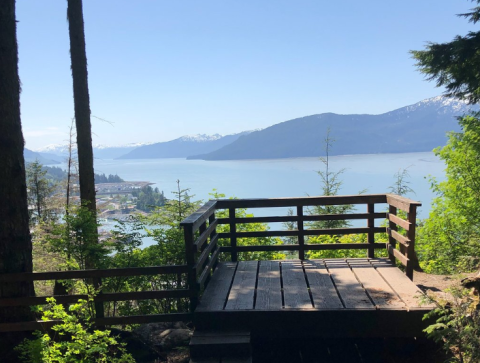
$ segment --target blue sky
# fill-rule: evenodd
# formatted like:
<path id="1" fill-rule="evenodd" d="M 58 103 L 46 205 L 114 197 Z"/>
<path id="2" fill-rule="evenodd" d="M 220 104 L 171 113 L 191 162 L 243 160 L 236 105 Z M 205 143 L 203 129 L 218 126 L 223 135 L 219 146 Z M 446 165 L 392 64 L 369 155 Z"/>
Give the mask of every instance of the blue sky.
<path id="1" fill-rule="evenodd" d="M 383 113 L 443 93 L 417 71 L 408 51 L 423 48 L 427 41 L 445 42 L 476 27 L 455 15 L 466 11 L 474 5 L 468 0 L 335 0 L 254 0 L 174 0 L 83 0 L 92 115 L 113 122 L 109 124 L 92 117 L 95 144 L 117 145 L 129 143 L 167 141 L 186 134 L 226 134 L 264 127 L 297 117 L 326 112 L 344 113 Z M 73 113 L 73 105 L 66 6 L 65 0 L 17 0 L 19 68 L 22 85 L 22 122 L 27 148 L 36 149 L 48 144 L 65 142 Z"/>

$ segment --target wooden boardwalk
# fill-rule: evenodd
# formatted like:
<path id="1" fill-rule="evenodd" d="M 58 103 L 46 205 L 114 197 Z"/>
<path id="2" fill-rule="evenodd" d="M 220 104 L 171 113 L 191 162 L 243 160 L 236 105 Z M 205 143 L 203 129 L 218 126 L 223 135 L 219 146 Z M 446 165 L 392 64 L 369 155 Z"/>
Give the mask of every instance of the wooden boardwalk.
<path id="1" fill-rule="evenodd" d="M 285 335 L 289 334 L 330 337 L 406 337 L 419 336 L 424 326 L 422 318 L 426 311 L 430 310 L 432 306 L 421 306 L 419 297 L 423 294 L 418 287 L 387 259 L 365 259 L 292 260 L 276 261 L 248 261 L 219 263 L 194 313 L 194 319 L 197 329 L 234 329 L 243 328 L 250 329 L 252 336 L 266 334 Z"/>

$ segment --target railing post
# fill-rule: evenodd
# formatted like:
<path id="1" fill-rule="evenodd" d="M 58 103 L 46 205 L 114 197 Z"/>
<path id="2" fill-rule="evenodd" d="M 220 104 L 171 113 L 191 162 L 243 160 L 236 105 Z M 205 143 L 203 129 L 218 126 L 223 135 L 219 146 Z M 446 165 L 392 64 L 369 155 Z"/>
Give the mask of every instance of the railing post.
<path id="1" fill-rule="evenodd" d="M 230 241 L 232 249 L 231 254 L 231 261 L 233 262 L 237 262 L 238 258 L 237 251 L 236 246 L 237 248 L 237 244 L 236 223 L 236 219 L 235 208 L 229 208 L 230 231 Z"/>
<path id="2" fill-rule="evenodd" d="M 374 258 L 375 256 L 374 248 L 375 238 L 374 228 L 375 224 L 374 219 L 374 208 L 375 204 L 371 203 L 369 203 L 367 207 L 368 216 L 367 225 L 369 229 L 368 234 L 368 242 L 370 245 L 368 248 L 368 258 Z"/>
<path id="3" fill-rule="evenodd" d="M 104 303 L 100 301 L 96 301 L 95 303 L 94 301 L 95 313 L 95 318 L 98 319 L 102 319 L 105 317 L 104 308 Z M 101 288 L 102 290 L 102 281 L 100 277 L 98 277 L 93 279 L 93 284 L 95 291 L 96 289 L 95 294 L 97 295 L 101 295 L 102 293 Z M 96 325 L 98 326 L 96 327 L 101 329 L 105 327 L 102 325 Z"/>
<path id="4" fill-rule="evenodd" d="M 196 269 L 194 268 L 195 262 L 194 238 L 193 231 L 193 224 L 184 224 L 184 235 L 186 256 L 186 260 L 188 268 L 188 286 L 190 291 L 191 289 L 194 293 L 190 300 L 190 311 L 193 312 L 197 306 L 198 300 L 199 291 L 196 276 Z"/>
<path id="5" fill-rule="evenodd" d="M 209 221 L 209 225 L 210 225 L 215 222 L 216 218 L 215 212 L 213 212 L 211 216 L 210 214 Z M 217 234 L 217 230 L 215 229 L 217 228 L 213 229 L 210 235 L 210 242 Z M 212 267 L 212 272 L 215 270 L 218 262 L 218 258 L 217 260 Z M 217 246 L 215 250 L 212 251 L 212 254 L 219 248 L 218 243 L 217 241 Z"/>
<path id="6" fill-rule="evenodd" d="M 199 234 L 202 235 L 206 230 L 207 229 L 206 222 L 204 222 L 200 225 L 199 230 Z M 209 243 L 211 242 L 211 237 L 209 242 L 208 237 L 207 240 L 203 245 L 200 252 L 201 253 L 207 248 Z M 202 265 L 202 271 L 209 262 L 210 260 L 210 256 L 208 256 L 205 260 Z"/>
<path id="7" fill-rule="evenodd" d="M 391 236 L 393 235 L 389 234 L 389 242 L 390 246 L 394 249 L 396 248 L 396 240 Z M 397 215 L 397 208 L 391 205 L 389 205 L 389 214 L 396 215 Z M 394 222 L 390 221 L 389 220 L 389 225 L 388 229 L 396 231 L 397 230 L 397 226 Z M 393 253 L 389 252 L 389 257 L 391 261 L 395 266 L 396 263 L 396 259 Z"/>
<path id="8" fill-rule="evenodd" d="M 415 245 L 416 223 L 416 205 L 410 205 L 408 215 L 409 229 L 407 232 L 407 237 L 410 241 L 408 246 L 406 250 L 406 256 L 409 260 L 406 269 L 406 273 L 407 277 L 413 280 L 413 269 L 418 262 L 417 257 L 415 253 Z"/>
<path id="9" fill-rule="evenodd" d="M 200 225 L 199 229 L 199 233 L 201 236 L 206 229 L 207 229 L 206 222 L 204 222 Z M 197 251 L 201 253 L 208 245 L 208 239 L 202 246 L 200 251 Z"/>
<path id="10" fill-rule="evenodd" d="M 297 225 L 298 234 L 299 254 L 299 259 L 304 261 L 305 257 L 305 253 L 304 244 L 305 240 L 304 235 L 304 231 L 303 210 L 303 206 L 297 206 L 297 214 L 298 218 Z"/>

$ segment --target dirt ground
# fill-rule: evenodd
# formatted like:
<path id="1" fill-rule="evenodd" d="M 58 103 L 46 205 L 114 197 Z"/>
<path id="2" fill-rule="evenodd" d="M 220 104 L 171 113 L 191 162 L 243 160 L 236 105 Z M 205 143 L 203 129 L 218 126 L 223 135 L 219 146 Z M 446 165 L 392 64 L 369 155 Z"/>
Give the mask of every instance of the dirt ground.
<path id="1" fill-rule="evenodd" d="M 448 288 L 458 286 L 459 286 L 462 279 L 475 276 L 478 272 L 471 273 L 467 273 L 456 275 L 437 275 L 414 271 L 414 275 L 413 282 L 424 292 L 428 294 L 432 294 L 440 298 L 445 298 L 448 293 L 443 292 Z"/>

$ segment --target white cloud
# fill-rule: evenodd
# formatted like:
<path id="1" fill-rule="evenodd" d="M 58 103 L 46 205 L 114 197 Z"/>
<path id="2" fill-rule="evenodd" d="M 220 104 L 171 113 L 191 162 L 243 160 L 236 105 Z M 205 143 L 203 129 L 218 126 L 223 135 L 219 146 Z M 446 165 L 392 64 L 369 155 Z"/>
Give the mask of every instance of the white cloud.
<path id="1" fill-rule="evenodd" d="M 23 132 L 25 138 L 36 138 L 48 136 L 62 135 L 66 134 L 57 127 L 45 127 L 47 128 L 37 129 L 26 128 Z"/>
<path id="2" fill-rule="evenodd" d="M 26 143 L 26 147 L 30 149 L 37 149 L 43 147 L 48 144 L 62 143 L 67 139 L 68 135 L 64 128 L 55 127 L 51 126 L 51 127 L 36 128 L 28 127 L 23 128 L 23 135 Z"/>

